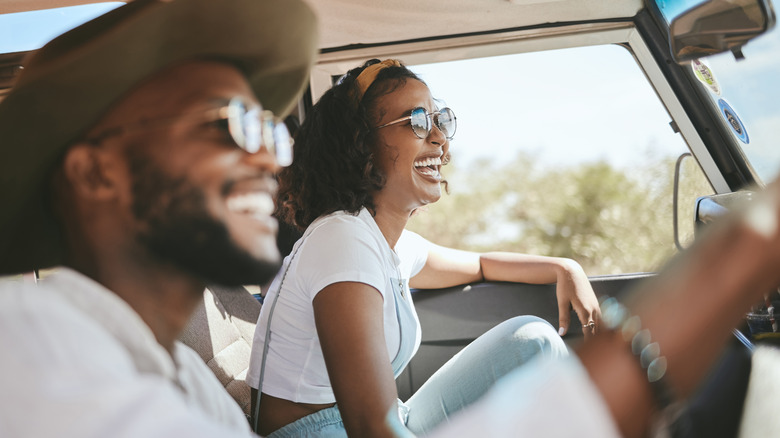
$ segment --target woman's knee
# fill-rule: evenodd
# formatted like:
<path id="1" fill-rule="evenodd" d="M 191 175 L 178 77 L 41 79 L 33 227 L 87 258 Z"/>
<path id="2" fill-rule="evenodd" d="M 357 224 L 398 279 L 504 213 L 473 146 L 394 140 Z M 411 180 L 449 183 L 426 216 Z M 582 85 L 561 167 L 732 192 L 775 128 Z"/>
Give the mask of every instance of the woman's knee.
<path id="1" fill-rule="evenodd" d="M 499 348 L 507 348 L 521 351 L 524 355 L 533 356 L 541 354 L 551 357 L 565 356 L 569 351 L 553 326 L 544 319 L 529 315 L 525 315 L 512 318 L 503 322 L 495 327 L 497 337 L 503 345 Z"/>

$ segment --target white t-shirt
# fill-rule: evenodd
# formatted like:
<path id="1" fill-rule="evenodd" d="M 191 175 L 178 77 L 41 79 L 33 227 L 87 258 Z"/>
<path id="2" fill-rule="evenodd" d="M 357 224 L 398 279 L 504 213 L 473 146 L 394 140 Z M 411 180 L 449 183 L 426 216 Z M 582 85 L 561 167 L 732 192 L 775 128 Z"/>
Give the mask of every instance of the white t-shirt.
<path id="1" fill-rule="evenodd" d="M 3 359 L 0 383 L 0 437 L 162 437 L 179 436 L 196 437 L 219 436 L 224 437 L 253 436 L 243 412 L 199 356 L 187 346 L 176 343 L 173 358 L 156 340 L 151 330 L 127 303 L 101 285 L 74 271 L 63 268 L 36 285 L 0 280 L 0 349 Z"/>
<path id="2" fill-rule="evenodd" d="M 419 322 L 409 295 L 408 280 L 422 269 L 426 261 L 429 244 L 425 239 L 411 232 L 404 231 L 393 252 L 389 246 L 369 211 L 364 208 L 357 216 L 341 211 L 319 218 L 311 224 L 285 260 L 279 274 L 270 286 L 257 323 L 247 381 L 250 386 L 258 387 L 268 317 L 272 309 L 271 333 L 262 387 L 264 393 L 296 402 L 313 403 L 333 403 L 335 398 L 328 376 L 315 324 L 312 302 L 317 293 L 330 284 L 347 281 L 364 283 L 375 288 L 383 295 L 384 329 L 388 356 L 395 359 L 401 345 L 401 325 L 413 344 L 402 352 L 403 356 L 394 360 L 401 364 L 395 376 L 406 366 L 420 344 Z M 273 303 L 276 299 L 282 277 L 284 282 L 274 309 Z M 403 295 L 397 290 L 400 282 Z"/>

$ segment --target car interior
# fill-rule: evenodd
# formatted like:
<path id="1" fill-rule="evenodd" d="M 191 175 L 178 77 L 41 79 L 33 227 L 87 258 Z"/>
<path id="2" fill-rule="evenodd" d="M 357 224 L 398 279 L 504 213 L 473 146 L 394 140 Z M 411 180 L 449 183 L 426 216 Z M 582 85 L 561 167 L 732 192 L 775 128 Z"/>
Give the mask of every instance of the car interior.
<path id="1" fill-rule="evenodd" d="M 304 121 L 307 110 L 339 76 L 369 58 L 399 58 L 412 67 L 594 46 L 614 46 L 626 49 L 650 93 L 656 96 L 668 125 L 662 127 L 684 141 L 686 157 L 706 180 L 707 190 L 688 201 L 677 201 L 679 171 L 666 181 L 672 194 L 663 207 L 646 204 L 636 208 L 663 209 L 669 217 L 670 234 L 661 236 L 672 254 L 684 246 L 677 234 L 678 224 L 684 224 L 697 234 L 726 211 L 750 201 L 752 194 L 780 172 L 780 154 L 770 152 L 770 132 L 780 127 L 780 112 L 747 117 L 751 100 L 738 100 L 743 88 L 753 84 L 762 99 L 777 99 L 776 85 L 758 86 L 760 76 L 740 75 L 739 69 L 771 60 L 751 49 L 778 48 L 772 6 L 765 0 L 723 1 L 608 0 L 595 2 L 572 0 L 451 0 L 447 2 L 334 0 L 311 0 L 310 4 L 320 19 L 320 56 L 311 74 L 309 87 L 292 116 Z M 538 315 L 557 327 L 559 320 L 554 286 L 488 282 L 432 291 L 414 291 L 413 296 L 422 327 L 422 346 L 396 383 L 401 400 L 410 397 L 430 375 L 465 345 L 505 319 L 522 314 Z M 199 353 L 248 416 L 250 412 L 250 391 L 245 382 L 255 325 L 262 303 L 261 285 L 249 285 L 243 290 L 210 287 L 181 340 Z M 761 336 L 746 323 L 735 331 L 734 340 L 672 432 L 672 436 L 735 436 L 750 368 L 749 352 L 755 342 L 777 342 L 771 328 Z M 597 296 L 619 296 L 630 293 L 637 283 L 652 276 L 655 265 L 637 271 L 600 273 L 589 277 Z M 58 8 L 79 7 L 105 3 L 93 0 L 0 0 L 0 18 Z M 7 93 L 34 47 L 0 54 L 0 99 Z M 713 92 L 712 83 L 692 69 L 699 58 L 715 53 L 730 65 L 718 71 L 724 95 Z M 571 347 L 583 341 L 582 332 L 573 328 L 563 339 Z M 15 39 L 17 28 L 4 28 L 0 20 L 0 40 Z M 775 292 L 762 309 L 764 314 L 780 296 Z M 691 215 L 678 217 L 684 202 Z M 582 324 L 572 310 L 572 328 Z M 767 106 L 757 100 L 755 111 L 766 111 Z M 729 104 L 722 106 L 729 82 Z M 745 130 L 753 135 L 748 143 L 744 138 Z M 633 246 L 631 241 L 623 241 L 620 248 Z M 735 117 L 738 102 L 743 118 Z M 731 71 L 740 80 L 730 81 Z M 22 281 L 36 281 L 31 274 Z M 776 58 L 770 68 L 779 67 Z"/>

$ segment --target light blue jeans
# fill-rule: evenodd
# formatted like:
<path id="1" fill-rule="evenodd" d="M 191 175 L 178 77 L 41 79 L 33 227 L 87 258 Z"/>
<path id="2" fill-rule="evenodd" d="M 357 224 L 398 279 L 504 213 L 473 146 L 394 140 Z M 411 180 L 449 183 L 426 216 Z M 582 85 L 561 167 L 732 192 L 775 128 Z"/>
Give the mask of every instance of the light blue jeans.
<path id="1" fill-rule="evenodd" d="M 346 438 L 347 436 L 337 405 L 319 411 L 302 418 L 292 423 L 286 425 L 267 436 L 267 438 Z"/>
<path id="2" fill-rule="evenodd" d="M 491 388 L 496 381 L 511 371 L 539 355 L 553 358 L 567 356 L 569 351 L 553 326 L 543 319 L 533 316 L 519 316 L 503 322 L 481 336 L 464 348 L 432 375 L 412 396 L 405 404 L 409 407 L 407 426 L 414 434 L 423 435 L 448 418 L 451 415 L 479 399 Z"/>
<path id="3" fill-rule="evenodd" d="M 540 354 L 551 358 L 567 356 L 569 352 L 556 330 L 546 321 L 534 316 L 519 316 L 503 322 L 481 336 L 463 349 L 438 370 L 405 404 L 409 409 L 406 427 L 416 435 L 423 435 L 447 419 L 451 415 L 479 399 L 502 376 Z M 314 413 L 287 425 L 271 434 L 267 438 L 342 438 L 347 436 L 337 406 Z"/>

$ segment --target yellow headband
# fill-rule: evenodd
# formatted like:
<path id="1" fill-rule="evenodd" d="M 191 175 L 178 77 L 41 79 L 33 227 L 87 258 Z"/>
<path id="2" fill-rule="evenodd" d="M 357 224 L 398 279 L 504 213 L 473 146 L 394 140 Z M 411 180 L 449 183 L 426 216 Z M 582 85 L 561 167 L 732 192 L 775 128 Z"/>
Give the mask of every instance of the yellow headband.
<path id="1" fill-rule="evenodd" d="M 359 103 L 361 101 L 366 91 L 375 80 L 379 72 L 384 69 L 390 67 L 402 67 L 401 63 L 397 60 L 393 59 L 388 59 L 378 63 L 377 63 L 365 68 L 358 76 L 355 80 L 356 86 L 356 99 Z"/>

